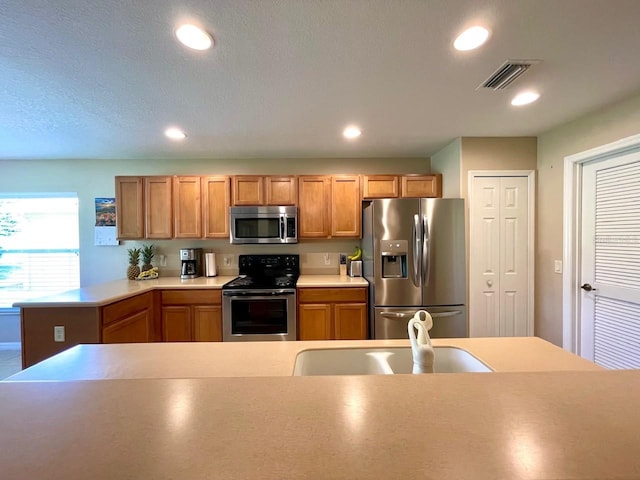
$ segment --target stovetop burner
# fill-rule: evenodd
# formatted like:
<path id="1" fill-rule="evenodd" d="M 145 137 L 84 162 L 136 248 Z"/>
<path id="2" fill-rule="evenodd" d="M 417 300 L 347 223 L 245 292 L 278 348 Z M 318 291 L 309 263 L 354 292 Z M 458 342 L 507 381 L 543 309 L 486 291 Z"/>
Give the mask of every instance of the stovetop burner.
<path id="1" fill-rule="evenodd" d="M 240 276 L 229 282 L 223 285 L 223 289 L 262 289 L 295 288 L 297 280 L 300 274 L 299 267 L 299 255 L 239 255 L 239 272 Z"/>

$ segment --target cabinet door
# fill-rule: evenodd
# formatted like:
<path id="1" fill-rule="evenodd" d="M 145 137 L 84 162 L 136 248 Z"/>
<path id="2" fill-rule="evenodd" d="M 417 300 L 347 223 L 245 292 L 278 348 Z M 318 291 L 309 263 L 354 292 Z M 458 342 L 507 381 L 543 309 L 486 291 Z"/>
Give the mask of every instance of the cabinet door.
<path id="1" fill-rule="evenodd" d="M 142 177 L 122 176 L 115 176 L 115 183 L 116 207 L 116 215 L 117 233 L 118 239 L 139 239 L 144 238 L 144 224 L 143 181 Z"/>
<path id="2" fill-rule="evenodd" d="M 331 328 L 332 324 L 331 319 L 331 304 L 300 304 L 298 311 L 298 331 L 297 336 L 298 340 L 328 340 L 332 339 L 332 335 Z"/>
<path id="3" fill-rule="evenodd" d="M 184 342 L 191 341 L 192 336 L 191 327 L 191 307 L 187 306 L 164 306 L 162 309 L 162 325 L 163 333 L 162 337 L 164 342 Z"/>
<path id="4" fill-rule="evenodd" d="M 425 197 L 438 198 L 442 197 L 442 174 L 431 174 L 429 175 L 404 175 L 402 178 L 402 183 L 401 194 L 403 198 Z"/>
<path id="5" fill-rule="evenodd" d="M 343 304 L 334 304 L 334 338 L 337 340 L 354 340 L 367 339 L 367 308 L 366 303 L 347 303 Z"/>
<path id="6" fill-rule="evenodd" d="M 229 238 L 230 178 L 226 176 L 210 176 L 202 178 L 203 212 L 203 226 L 205 238 Z"/>
<path id="7" fill-rule="evenodd" d="M 151 334 L 151 315 L 150 310 L 144 310 L 137 313 L 119 320 L 103 328 L 102 335 L 102 343 L 135 343 L 148 342 L 152 341 Z"/>
<path id="8" fill-rule="evenodd" d="M 288 206 L 297 204 L 297 179 L 293 176 L 270 176 L 265 177 L 266 197 L 266 204 L 276 206 Z"/>
<path id="9" fill-rule="evenodd" d="M 399 179 L 397 175 L 365 175 L 363 178 L 363 198 L 367 199 L 382 198 L 397 198 L 399 195 Z"/>
<path id="10" fill-rule="evenodd" d="M 298 180 L 299 184 L 298 190 L 299 196 L 298 238 L 327 238 L 330 234 L 330 179 L 326 176 L 300 176 Z"/>
<path id="11" fill-rule="evenodd" d="M 362 210 L 360 186 L 360 177 L 357 175 L 341 175 L 332 177 L 331 194 L 331 237 L 352 237 L 359 238 L 361 235 L 361 226 Z"/>
<path id="12" fill-rule="evenodd" d="M 172 238 L 173 231 L 172 190 L 172 177 L 144 177 L 145 209 L 145 224 L 146 238 L 155 239 L 168 239 Z"/>
<path id="13" fill-rule="evenodd" d="M 261 176 L 233 176 L 233 183 L 232 193 L 233 197 L 233 205 L 237 206 L 250 205 L 264 205 L 265 201 L 264 188 L 264 178 Z"/>
<path id="14" fill-rule="evenodd" d="M 174 217 L 174 238 L 202 238 L 201 192 L 201 182 L 200 177 L 194 176 L 178 176 L 173 178 L 173 195 Z"/>
<path id="15" fill-rule="evenodd" d="M 222 341 L 222 314 L 220 306 L 213 306 L 195 305 L 193 308 L 193 341 L 206 341 L 211 342 L 218 341 Z"/>

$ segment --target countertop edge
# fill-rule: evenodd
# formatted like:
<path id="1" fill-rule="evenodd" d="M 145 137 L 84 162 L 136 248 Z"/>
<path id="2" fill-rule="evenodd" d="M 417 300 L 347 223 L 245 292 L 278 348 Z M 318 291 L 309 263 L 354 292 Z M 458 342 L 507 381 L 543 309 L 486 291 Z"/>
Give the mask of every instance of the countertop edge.
<path id="1" fill-rule="evenodd" d="M 172 289 L 203 289 L 220 290 L 225 283 L 236 278 L 235 274 L 215 277 L 199 277 L 195 279 L 185 280 L 175 277 L 162 277 L 158 279 L 142 281 L 126 280 L 118 280 L 67 291 L 58 294 L 16 302 L 11 305 L 15 308 L 67 308 L 102 307 L 150 291 Z M 367 287 L 369 283 L 362 277 L 345 277 L 338 275 L 301 275 L 297 283 L 296 288 L 344 288 Z"/>

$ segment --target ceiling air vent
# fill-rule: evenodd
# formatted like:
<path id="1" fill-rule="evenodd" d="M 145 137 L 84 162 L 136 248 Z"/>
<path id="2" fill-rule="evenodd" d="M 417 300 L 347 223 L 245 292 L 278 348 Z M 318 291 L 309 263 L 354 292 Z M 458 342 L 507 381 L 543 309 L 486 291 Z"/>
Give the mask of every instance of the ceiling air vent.
<path id="1" fill-rule="evenodd" d="M 508 60 L 496 70 L 486 81 L 481 84 L 478 88 L 489 88 L 495 90 L 504 89 L 528 70 L 532 65 L 540 62 L 540 60 Z"/>

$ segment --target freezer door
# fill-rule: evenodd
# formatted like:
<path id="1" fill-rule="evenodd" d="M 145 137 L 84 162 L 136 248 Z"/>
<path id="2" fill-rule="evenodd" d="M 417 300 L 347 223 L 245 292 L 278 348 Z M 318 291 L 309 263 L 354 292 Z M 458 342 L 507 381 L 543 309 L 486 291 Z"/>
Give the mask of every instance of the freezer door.
<path id="1" fill-rule="evenodd" d="M 374 339 L 401 339 L 408 338 L 408 321 L 414 316 L 416 311 L 421 309 L 429 312 L 433 319 L 433 327 L 429 332 L 430 338 L 459 338 L 468 336 L 466 305 L 457 305 L 459 306 L 441 307 L 374 307 Z"/>
<path id="2" fill-rule="evenodd" d="M 371 223 L 373 255 L 373 266 L 374 296 L 372 300 L 375 305 L 422 305 L 422 289 L 420 281 L 420 252 L 421 244 L 420 227 L 420 199 L 381 199 L 373 201 L 370 207 L 372 210 Z M 400 241 L 399 245 L 406 245 L 406 270 L 402 276 L 398 278 L 396 270 L 390 272 L 388 277 L 384 277 L 382 261 L 383 250 L 391 240 Z"/>
<path id="3" fill-rule="evenodd" d="M 421 199 L 421 215 L 423 235 L 421 265 L 423 292 L 421 305 L 451 305 L 466 304 L 465 230 L 464 199 Z"/>

